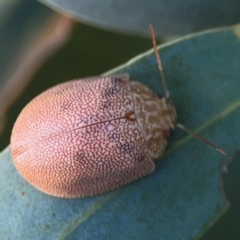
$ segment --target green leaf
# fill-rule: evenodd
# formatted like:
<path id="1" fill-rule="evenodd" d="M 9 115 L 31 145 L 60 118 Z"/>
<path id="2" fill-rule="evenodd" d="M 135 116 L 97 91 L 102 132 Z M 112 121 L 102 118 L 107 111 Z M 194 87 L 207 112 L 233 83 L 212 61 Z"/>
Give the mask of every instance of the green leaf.
<path id="1" fill-rule="evenodd" d="M 2 211 L 0 218 L 0 237 L 12 239 L 161 239 L 171 240 L 182 239 L 187 240 L 198 238 L 227 211 L 229 205 L 224 195 L 220 174 L 222 165 L 226 163 L 240 145 L 239 127 L 240 109 L 239 91 L 240 87 L 240 40 L 240 25 L 236 27 L 209 31 L 189 36 L 161 46 L 160 50 L 167 82 L 171 93 L 171 98 L 176 107 L 179 121 L 221 147 L 227 152 L 228 156 L 224 156 L 206 145 L 177 129 L 169 142 L 167 150 L 163 157 L 157 162 L 155 172 L 149 175 L 115 191 L 98 196 L 84 199 L 59 199 L 48 196 L 31 187 L 17 172 L 12 163 L 8 148 L 1 154 L 0 183 L 0 204 Z M 160 78 L 154 54 L 152 50 L 133 59 L 124 65 L 107 73 L 109 74 L 128 72 L 133 80 L 142 81 L 157 93 L 162 91 Z"/>
<path id="2" fill-rule="evenodd" d="M 85 22 L 92 25 L 108 29 L 111 29 L 123 32 L 128 32 L 132 34 L 137 34 L 149 36 L 149 33 L 145 26 L 147 26 L 151 23 L 155 26 L 157 37 L 165 36 L 180 35 L 220 26 L 224 26 L 237 23 L 240 21 L 240 4 L 239 0 L 217 0 L 211 0 L 205 1 L 199 0 L 195 0 L 194 3 L 190 0 L 167 0 L 169 1 L 161 0 L 130 0 L 123 0 L 119 1 L 111 0 L 80 0 L 39 0 L 39 1 L 56 10 L 61 12 L 70 14 L 81 22 Z"/>

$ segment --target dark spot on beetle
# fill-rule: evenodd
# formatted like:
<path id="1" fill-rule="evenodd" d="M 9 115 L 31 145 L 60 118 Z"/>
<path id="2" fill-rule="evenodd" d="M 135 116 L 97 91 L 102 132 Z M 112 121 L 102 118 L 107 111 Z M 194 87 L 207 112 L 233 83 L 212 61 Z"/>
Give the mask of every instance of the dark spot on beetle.
<path id="1" fill-rule="evenodd" d="M 111 134 L 111 138 L 115 140 L 115 141 L 119 141 L 120 139 L 120 133 L 114 132 Z"/>
<path id="2" fill-rule="evenodd" d="M 120 149 L 122 153 L 126 153 L 131 154 L 133 152 L 133 148 L 132 144 L 126 143 L 121 144 L 123 143 L 119 143 L 118 149 L 119 148 Z"/>
<path id="3" fill-rule="evenodd" d="M 25 192 L 21 191 L 21 196 L 24 196 L 25 194 Z"/>
<path id="4" fill-rule="evenodd" d="M 169 128 L 168 131 L 169 136 L 172 136 L 174 132 L 174 129 L 173 128 Z"/>
<path id="5" fill-rule="evenodd" d="M 110 86 L 105 90 L 103 94 L 103 98 L 108 98 L 118 93 L 120 90 L 123 84 L 123 83 L 122 79 L 118 78 L 113 78 L 112 76 Z"/>
<path id="6" fill-rule="evenodd" d="M 109 101 L 107 102 L 102 103 L 102 107 L 101 105 L 100 109 L 106 109 L 110 107 L 111 107 L 111 102 Z"/>
<path id="7" fill-rule="evenodd" d="M 156 96 L 160 99 L 164 98 L 162 97 L 164 96 L 160 93 L 157 93 Z"/>
<path id="8" fill-rule="evenodd" d="M 84 153 L 82 152 L 78 152 L 73 156 L 73 160 L 76 161 L 80 162 L 81 161 L 86 157 Z"/>

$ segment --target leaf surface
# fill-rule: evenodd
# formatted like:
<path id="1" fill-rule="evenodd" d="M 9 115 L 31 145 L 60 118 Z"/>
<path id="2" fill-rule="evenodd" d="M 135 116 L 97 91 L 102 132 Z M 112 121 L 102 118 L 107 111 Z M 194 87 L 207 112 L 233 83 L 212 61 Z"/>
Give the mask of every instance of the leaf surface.
<path id="1" fill-rule="evenodd" d="M 178 0 L 140 0 L 121 0 L 120 2 L 113 0 L 80 0 L 39 0 L 39 1 L 60 12 L 69 14 L 77 19 L 81 22 L 83 22 L 100 27 L 128 33 L 149 36 L 149 33 L 145 26 L 147 26 L 151 23 L 155 27 L 157 36 L 159 37 L 185 34 L 215 27 L 220 26 L 224 26 L 237 23 L 240 21 L 240 4 L 239 0 L 217 0 L 210 0 L 206 1 L 198 0 L 185 0 L 180 1 Z"/>

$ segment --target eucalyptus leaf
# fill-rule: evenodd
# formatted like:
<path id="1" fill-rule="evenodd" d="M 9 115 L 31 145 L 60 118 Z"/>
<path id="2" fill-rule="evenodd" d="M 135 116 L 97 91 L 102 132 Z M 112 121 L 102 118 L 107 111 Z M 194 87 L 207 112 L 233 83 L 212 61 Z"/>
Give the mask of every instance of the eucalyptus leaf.
<path id="1" fill-rule="evenodd" d="M 166 0 L 123 0 L 119 1 L 111 0 L 55 0 L 38 0 L 48 6 L 60 12 L 69 14 L 80 21 L 100 27 L 128 33 L 144 35 L 148 37 L 149 33 L 145 27 L 152 23 L 156 29 L 156 33 L 158 37 L 187 34 L 192 32 L 219 26 L 224 26 L 237 23 L 240 21 L 240 1 L 238 0 L 182 0 Z"/>
<path id="2" fill-rule="evenodd" d="M 48 196 L 31 187 L 17 172 L 12 163 L 11 156 L 8 148 L 4 150 L 0 156 L 1 161 L 0 176 L 0 204 L 2 211 L 0 218 L 0 235 L 5 239 L 126 239 L 153 239 L 172 240 L 181 239 L 188 240 L 197 239 L 225 213 L 229 206 L 224 194 L 221 179 L 221 170 L 239 147 L 240 143 L 239 129 L 240 109 L 239 91 L 240 87 L 240 25 L 231 28 L 219 29 L 188 36 L 166 44 L 159 47 L 166 77 L 168 86 L 171 92 L 171 98 L 178 112 L 178 121 L 183 123 L 189 128 L 195 131 L 221 147 L 227 152 L 228 156 L 224 156 L 206 145 L 177 129 L 174 134 L 169 140 L 168 148 L 162 158 L 157 161 L 155 172 L 126 186 L 109 193 L 94 197 L 82 199 L 60 199 Z M 129 73 L 132 80 L 137 80 L 144 83 L 157 93 L 162 92 L 161 82 L 154 54 L 152 50 L 138 56 L 127 63 L 107 73 L 114 74 L 125 72 Z"/>

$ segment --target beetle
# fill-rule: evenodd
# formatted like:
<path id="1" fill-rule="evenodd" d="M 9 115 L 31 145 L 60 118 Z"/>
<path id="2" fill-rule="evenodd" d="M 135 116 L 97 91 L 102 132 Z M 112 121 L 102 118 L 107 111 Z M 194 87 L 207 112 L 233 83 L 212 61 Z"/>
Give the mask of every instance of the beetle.
<path id="1" fill-rule="evenodd" d="M 154 171 L 155 167 L 154 160 L 160 157 L 165 150 L 168 138 L 176 126 L 203 140 L 224 154 L 223 151 L 211 143 L 177 123 L 177 115 L 174 107 L 169 99 L 169 94 L 163 72 L 160 56 L 157 50 L 154 29 L 150 26 L 155 51 L 165 91 L 165 96 L 158 96 L 141 82 L 131 81 L 128 74 L 88 78 L 62 83 L 47 90 L 36 97 L 23 109 L 15 123 L 12 131 L 10 147 L 14 164 L 19 172 L 27 181 L 38 189 L 52 196 L 70 198 L 92 196 L 113 190 Z"/>

